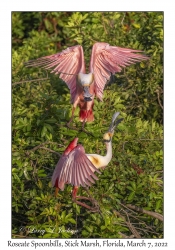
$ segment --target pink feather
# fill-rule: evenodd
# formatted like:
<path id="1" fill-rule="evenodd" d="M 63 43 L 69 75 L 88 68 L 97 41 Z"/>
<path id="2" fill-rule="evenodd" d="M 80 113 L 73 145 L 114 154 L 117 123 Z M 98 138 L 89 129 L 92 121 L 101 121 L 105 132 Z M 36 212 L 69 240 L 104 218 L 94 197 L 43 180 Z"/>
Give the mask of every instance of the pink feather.
<path id="1" fill-rule="evenodd" d="M 61 157 L 57 164 L 52 177 L 52 185 L 62 190 L 64 190 L 64 185 L 66 184 L 70 184 L 74 186 L 86 186 L 86 185 L 90 186 L 94 181 L 92 177 L 96 180 L 98 180 L 97 176 L 93 173 L 96 172 L 100 173 L 87 157 L 85 153 L 85 151 L 82 145 L 77 145 L 78 138 L 75 138 L 68 146 Z"/>
<path id="2" fill-rule="evenodd" d="M 125 67 L 140 61 L 149 59 L 146 55 L 139 54 L 135 54 L 143 51 L 118 47 L 116 46 L 111 46 L 107 43 L 102 42 L 98 42 L 93 45 L 91 56 L 89 71 L 94 74 L 94 93 L 101 101 L 103 96 L 103 90 L 108 80 L 110 79 L 111 73 L 114 74 L 121 71 Z M 51 73 L 60 74 L 60 78 L 65 81 L 70 90 L 72 100 L 74 100 L 76 93 L 76 78 L 78 73 L 85 73 L 85 65 L 83 49 L 81 45 L 76 45 L 68 48 L 59 53 L 50 56 L 46 56 L 35 60 L 32 60 L 25 64 L 28 66 L 41 67 L 48 69 L 52 69 Z"/>
<path id="3" fill-rule="evenodd" d="M 34 60 L 32 60 L 26 63 L 26 66 L 41 67 L 47 69 L 52 69 L 51 73 L 60 74 L 59 76 L 67 85 L 70 90 L 71 98 L 74 110 L 78 105 L 80 109 L 79 117 L 81 122 L 85 121 L 89 122 L 94 120 L 93 111 L 94 97 L 97 96 L 102 102 L 104 88 L 111 76 L 111 73 L 114 74 L 121 71 L 125 67 L 140 61 L 149 59 L 148 57 L 139 53 L 143 51 L 118 47 L 116 46 L 111 46 L 107 43 L 102 42 L 98 42 L 93 45 L 91 56 L 89 71 L 94 74 L 94 79 L 89 88 L 90 93 L 92 96 L 91 101 L 87 102 L 84 98 L 84 93 L 83 89 L 77 82 L 77 75 L 81 73 L 85 74 L 85 66 L 84 55 L 82 46 L 78 45 L 68 48 L 59 53 L 53 55 L 47 56 Z"/>

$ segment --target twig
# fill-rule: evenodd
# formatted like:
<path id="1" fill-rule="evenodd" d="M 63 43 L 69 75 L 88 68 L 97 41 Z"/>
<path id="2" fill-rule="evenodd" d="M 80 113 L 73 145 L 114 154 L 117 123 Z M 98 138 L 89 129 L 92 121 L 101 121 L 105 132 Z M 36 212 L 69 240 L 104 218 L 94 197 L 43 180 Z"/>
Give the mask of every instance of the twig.
<path id="1" fill-rule="evenodd" d="M 123 22 L 125 18 L 126 14 L 125 12 L 121 22 L 121 25 L 123 25 Z"/>
<path id="2" fill-rule="evenodd" d="M 126 149 L 124 148 L 126 143 L 129 141 L 124 141 L 123 146 L 123 151 Z"/>
<path id="3" fill-rule="evenodd" d="M 32 168 L 33 166 L 33 170 L 32 174 L 35 181 L 36 183 L 38 180 L 38 176 L 34 174 L 38 173 L 37 172 L 36 168 L 37 164 L 37 160 L 36 159 L 35 164 L 33 160 L 30 161 Z"/>
<path id="4" fill-rule="evenodd" d="M 162 109 L 163 111 L 163 107 L 160 100 L 160 94 L 159 90 L 154 91 L 157 93 L 158 102 L 160 106 Z"/>
<path id="5" fill-rule="evenodd" d="M 136 212 L 130 209 L 125 205 L 121 203 L 119 204 L 124 207 L 130 211 L 131 212 L 135 214 L 138 214 Z"/>
<path id="6" fill-rule="evenodd" d="M 134 237 L 134 235 L 133 234 L 129 236 L 126 235 L 120 232 L 119 233 L 122 237 L 122 238 L 126 239 L 130 239 Z"/>
<path id="7" fill-rule="evenodd" d="M 12 83 L 12 86 L 19 84 L 30 82 L 42 81 L 50 79 L 48 77 L 47 78 L 43 78 L 31 80 L 23 81 Z"/>
<path id="8" fill-rule="evenodd" d="M 153 233 L 159 235 L 158 233 L 157 233 L 153 230 L 149 230 L 139 227 L 140 228 L 136 227 L 135 228 L 135 229 L 139 229 L 140 231 L 144 231 L 146 233 L 151 232 L 149 233 Z"/>
<path id="9" fill-rule="evenodd" d="M 126 205 L 129 209 L 130 208 L 138 212 L 143 213 L 144 213 L 160 220 L 161 221 L 163 221 L 163 216 L 161 214 L 154 212 L 146 210 L 143 209 L 143 208 L 135 206 L 135 205 L 128 204 Z"/>
<path id="10" fill-rule="evenodd" d="M 50 143 L 52 144 L 56 144 L 53 142 L 47 141 L 31 149 L 26 151 L 27 154 L 31 154 L 30 153 L 39 149 L 43 149 L 56 154 L 60 156 L 61 156 L 61 154 L 51 149 L 44 147 L 43 146 Z M 59 145 L 61 146 L 60 143 Z"/>
<path id="11" fill-rule="evenodd" d="M 61 156 L 61 154 L 55 151 L 45 147 L 40 147 L 40 148 L 48 151 L 56 154 L 59 156 Z"/>
<path id="12" fill-rule="evenodd" d="M 86 187 L 85 186 L 86 191 L 88 194 L 90 198 L 92 203 L 95 207 L 97 209 L 97 213 L 98 211 L 103 218 L 103 216 L 101 212 L 99 204 L 91 195 L 88 188 Z"/>
<path id="13" fill-rule="evenodd" d="M 135 91 L 133 91 L 134 95 L 135 95 L 138 102 L 140 105 L 140 101 L 138 96 Z"/>
<path id="14" fill-rule="evenodd" d="M 131 231 L 136 237 L 137 238 L 141 238 L 140 234 L 138 232 L 135 227 L 131 224 L 128 214 L 125 210 L 122 211 L 126 214 L 128 221 L 129 222 L 126 222 L 128 225 Z"/>
<path id="15" fill-rule="evenodd" d="M 21 235 L 16 234 L 12 234 L 12 236 L 15 236 L 21 238 L 26 238 L 30 239 L 31 238 L 35 238 L 33 237 L 29 237 Z"/>
<path id="16" fill-rule="evenodd" d="M 47 144 L 56 144 L 62 147 L 63 145 L 64 147 L 64 145 L 56 143 L 57 142 L 47 141 L 43 143 L 42 143 L 39 145 L 34 147 L 34 148 L 27 150 L 28 154 L 29 153 L 32 151 L 34 151 L 43 146 Z"/>
<path id="17" fill-rule="evenodd" d="M 123 219 L 128 227 L 129 227 L 130 231 L 133 233 L 136 238 L 141 238 L 140 234 L 138 232 L 135 228 L 130 222 L 128 215 L 127 216 L 128 218 L 128 222 L 127 222 L 125 217 L 122 215 L 116 210 L 114 210 L 114 213 Z M 127 214 L 127 213 L 123 210 L 121 211 L 123 211 Z"/>
<path id="18" fill-rule="evenodd" d="M 103 22 L 103 27 L 106 34 L 108 34 L 106 29 L 104 20 L 102 18 Z"/>
<path id="19" fill-rule="evenodd" d="M 14 236 L 22 238 L 28 238 L 28 237 L 21 235 L 16 234 L 12 234 L 12 236 Z"/>
<path id="20" fill-rule="evenodd" d="M 39 148 L 42 146 L 43 146 L 51 142 L 47 141 L 46 142 L 39 144 L 41 145 L 36 146 L 33 148 L 29 150 L 28 151 L 28 152 L 37 150 Z"/>
<path id="21" fill-rule="evenodd" d="M 153 228 L 149 226 L 143 221 L 135 216 L 134 217 L 131 213 L 129 216 L 139 221 L 138 224 L 142 224 L 147 228 L 151 230 L 152 231 L 146 230 L 148 232 L 154 232 L 155 234 L 159 234 L 155 232 Z M 133 212 L 136 213 L 134 211 L 129 209 L 130 208 L 126 208 Z M 142 230 L 144 229 L 138 228 L 141 230 Z"/>

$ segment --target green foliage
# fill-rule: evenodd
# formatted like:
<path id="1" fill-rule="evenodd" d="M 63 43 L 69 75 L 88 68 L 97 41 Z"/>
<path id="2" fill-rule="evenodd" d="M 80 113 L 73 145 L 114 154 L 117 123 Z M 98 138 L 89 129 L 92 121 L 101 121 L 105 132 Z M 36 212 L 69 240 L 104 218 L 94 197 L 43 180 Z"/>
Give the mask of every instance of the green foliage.
<path id="1" fill-rule="evenodd" d="M 13 237 L 58 238 L 121 238 L 133 234 L 128 222 L 134 225 L 142 238 L 163 238 L 162 222 L 152 216 L 129 209 L 126 205 L 131 204 L 162 215 L 163 211 L 163 150 L 162 103 L 162 87 L 163 17 L 162 13 L 156 12 L 38 12 L 12 12 L 12 19 L 12 76 L 14 84 L 12 88 L 12 124 L 13 128 L 12 141 L 12 227 Z M 56 76 L 49 74 L 45 70 L 23 67 L 24 62 L 42 56 L 53 54 L 75 44 L 82 44 L 84 50 L 87 67 L 90 58 L 91 48 L 95 41 L 107 42 L 112 45 L 142 50 L 151 57 L 149 61 L 130 66 L 114 77 L 105 88 L 103 103 L 95 99 L 94 109 L 95 121 L 86 125 L 86 129 L 95 136 L 91 137 L 84 132 L 68 129 L 65 125 L 71 115 L 70 95 L 65 83 Z M 58 198 L 54 198 L 54 191 L 50 182 L 53 171 L 60 156 L 72 139 L 77 136 L 80 143 L 84 146 L 86 153 L 95 153 L 104 155 L 106 151 L 102 138 L 110 123 L 114 111 L 119 111 L 124 119 L 119 125 L 113 137 L 113 157 L 111 162 L 102 172 L 95 184 L 89 188 L 88 192 L 98 203 L 100 213 L 93 213 L 71 202 L 71 186 L 67 185 L 64 192 L 59 192 Z M 81 128 L 78 116 L 78 110 L 76 110 L 73 126 Z M 87 191 L 81 187 L 78 194 L 88 196 Z"/>

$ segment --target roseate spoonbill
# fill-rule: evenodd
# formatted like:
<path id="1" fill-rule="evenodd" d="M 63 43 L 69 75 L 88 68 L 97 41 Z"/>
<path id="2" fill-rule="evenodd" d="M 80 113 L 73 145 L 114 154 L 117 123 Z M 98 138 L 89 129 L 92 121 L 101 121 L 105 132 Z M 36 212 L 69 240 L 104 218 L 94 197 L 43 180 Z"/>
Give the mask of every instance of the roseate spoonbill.
<path id="1" fill-rule="evenodd" d="M 59 77 L 66 83 L 70 90 L 71 98 L 71 102 L 73 103 L 72 114 L 71 118 L 67 125 L 69 125 L 73 119 L 75 110 L 77 106 L 80 108 L 79 117 L 80 121 L 84 123 L 82 127 L 83 129 L 85 122 L 90 122 L 94 120 L 93 110 L 94 100 L 95 95 L 102 101 L 103 93 L 104 88 L 111 75 L 121 71 L 125 67 L 140 61 L 149 59 L 144 55 L 135 53 L 143 51 L 119 47 L 115 46 L 111 46 L 107 43 L 102 42 L 98 42 L 93 45 L 91 56 L 89 71 L 90 73 L 86 74 L 84 55 L 82 46 L 78 45 L 68 48 L 56 54 L 39 58 L 35 60 L 28 61 L 28 62 L 24 64 L 28 67 L 41 67 L 47 69 L 52 69 L 51 73 L 60 74 Z"/>
<path id="2" fill-rule="evenodd" d="M 88 205 L 76 200 L 81 199 L 90 200 L 92 203 L 94 199 L 82 196 L 77 196 L 78 187 L 81 186 L 85 187 L 86 186 L 90 186 L 95 181 L 92 179 L 98 180 L 97 176 L 94 173 L 95 171 L 100 174 L 98 169 L 106 167 L 110 161 L 112 157 L 112 135 L 113 137 L 115 127 L 123 120 L 123 118 L 116 120 L 120 112 L 116 112 L 113 116 L 112 121 L 107 133 L 105 133 L 103 137 L 106 147 L 107 152 L 105 156 L 103 156 L 96 154 L 86 154 L 83 146 L 79 144 L 77 146 L 78 138 L 75 138 L 68 146 L 61 157 L 57 164 L 52 177 L 52 184 L 55 188 L 55 195 L 57 196 L 59 189 L 64 190 L 65 184 L 70 184 L 74 186 L 72 193 L 72 198 L 74 202 L 89 209 L 94 210 L 94 208 L 89 206 Z"/>

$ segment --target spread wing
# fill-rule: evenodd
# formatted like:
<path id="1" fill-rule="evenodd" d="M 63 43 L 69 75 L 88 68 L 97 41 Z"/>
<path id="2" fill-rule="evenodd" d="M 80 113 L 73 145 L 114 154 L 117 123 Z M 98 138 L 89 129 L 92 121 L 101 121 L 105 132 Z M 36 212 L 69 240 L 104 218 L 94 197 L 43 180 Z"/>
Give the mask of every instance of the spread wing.
<path id="1" fill-rule="evenodd" d="M 143 60 L 147 60 L 148 58 L 147 56 L 140 54 L 136 54 L 136 52 L 141 52 L 143 51 L 112 46 L 106 43 L 96 43 L 93 45 L 90 63 L 90 72 L 94 73 L 94 80 L 96 96 L 101 100 L 102 100 L 103 94 L 103 90 L 108 80 L 110 79 L 111 73 L 113 74 L 122 70 L 122 68 Z"/>
<path id="2" fill-rule="evenodd" d="M 53 173 L 51 181 L 53 187 L 58 185 L 60 189 L 64 190 L 64 187 L 65 181 L 63 182 L 59 181 L 60 177 L 59 179 L 61 172 L 61 170 L 62 172 L 66 164 L 68 159 L 68 154 L 67 156 L 63 155 L 62 155 L 57 164 Z"/>
<path id="3" fill-rule="evenodd" d="M 81 148 L 77 146 L 77 147 L 70 152 L 67 156 L 63 155 L 60 159 L 54 171 L 52 178 L 52 184 L 54 187 L 56 182 L 58 183 L 58 187 L 62 190 L 64 190 L 64 185 L 65 183 L 69 183 L 73 185 L 74 186 L 84 186 L 88 185 L 89 187 L 93 182 L 94 184 L 94 179 L 98 180 L 97 176 L 93 173 L 96 172 L 100 173 L 98 169 L 93 165 L 87 157 L 85 153 L 81 150 Z"/>
<path id="4" fill-rule="evenodd" d="M 76 46 L 70 47 L 66 49 L 59 53 L 52 55 L 39 58 L 35 60 L 28 61 L 25 65 L 25 66 L 30 67 L 41 67 L 45 69 L 49 69 L 52 70 L 51 73 L 60 74 L 59 77 L 66 83 L 70 90 L 71 96 L 72 101 L 73 101 L 76 93 L 76 79 L 78 72 L 85 73 L 85 66 L 84 55 L 82 46 L 78 45 Z"/>

